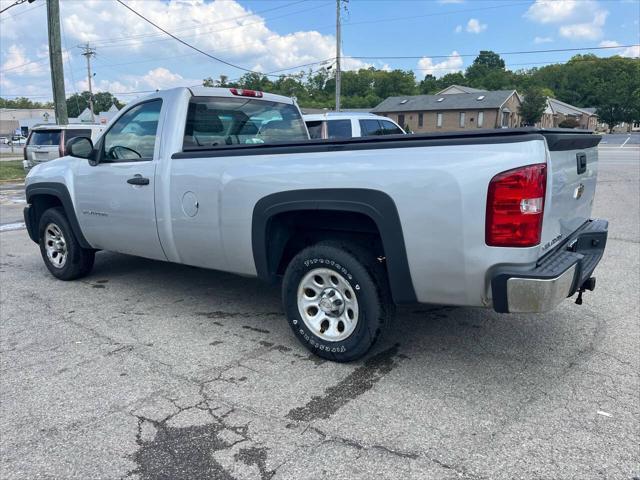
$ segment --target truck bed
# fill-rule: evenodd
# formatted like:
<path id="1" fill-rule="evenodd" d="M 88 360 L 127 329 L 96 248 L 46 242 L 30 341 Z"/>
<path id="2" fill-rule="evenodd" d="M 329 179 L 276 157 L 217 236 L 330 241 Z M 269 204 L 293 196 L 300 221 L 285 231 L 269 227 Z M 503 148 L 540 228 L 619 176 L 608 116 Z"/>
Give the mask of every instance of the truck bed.
<path id="1" fill-rule="evenodd" d="M 195 158 L 243 155 L 266 155 L 313 152 L 323 152 L 414 147 L 509 143 L 546 139 L 550 151 L 583 149 L 597 146 L 602 137 L 588 130 L 562 129 L 546 129 L 534 127 L 524 127 L 505 129 L 480 129 L 472 131 L 450 132 L 440 132 L 406 135 L 394 135 L 339 139 L 319 139 L 271 144 L 245 144 L 224 145 L 213 147 L 193 147 L 174 154 L 171 158 Z"/>

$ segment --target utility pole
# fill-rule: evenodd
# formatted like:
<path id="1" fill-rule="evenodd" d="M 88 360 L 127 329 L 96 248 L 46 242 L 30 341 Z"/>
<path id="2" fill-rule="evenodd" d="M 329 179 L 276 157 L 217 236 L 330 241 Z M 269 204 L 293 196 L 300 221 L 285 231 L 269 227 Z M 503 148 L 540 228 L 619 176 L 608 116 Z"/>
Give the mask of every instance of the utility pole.
<path id="1" fill-rule="evenodd" d="M 340 100 L 341 78 L 341 6 L 341 0 L 336 0 L 336 63 L 335 86 L 335 109 L 338 113 L 340 110 Z"/>
<path id="2" fill-rule="evenodd" d="M 91 48 L 88 43 L 83 47 L 83 51 L 82 55 L 85 56 L 87 64 L 87 73 L 89 93 L 90 93 L 89 100 L 89 107 L 91 114 L 92 122 L 95 122 L 95 118 L 93 102 L 92 82 L 91 63 L 91 57 L 95 55 L 95 49 Z"/>
<path id="3" fill-rule="evenodd" d="M 68 124 L 68 120 L 64 84 L 64 76 L 61 44 L 60 21 L 59 0 L 47 0 L 48 33 L 50 65 L 53 95 L 57 124 L 62 125 Z"/>

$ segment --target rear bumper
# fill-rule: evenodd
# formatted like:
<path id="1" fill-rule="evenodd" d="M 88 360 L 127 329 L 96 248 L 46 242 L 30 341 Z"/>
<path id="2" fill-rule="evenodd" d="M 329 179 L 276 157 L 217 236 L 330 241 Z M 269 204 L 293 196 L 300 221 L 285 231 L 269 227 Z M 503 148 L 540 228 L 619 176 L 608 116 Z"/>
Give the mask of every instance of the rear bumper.
<path id="1" fill-rule="evenodd" d="M 553 309 L 566 298 L 585 288 L 592 289 L 596 283 L 588 281 L 603 255 L 608 233 L 608 221 L 599 219 L 587 222 L 557 249 L 540 259 L 535 268 L 529 271 L 511 270 L 507 267 L 494 272 L 491 282 L 494 309 L 501 313 L 545 312 Z"/>

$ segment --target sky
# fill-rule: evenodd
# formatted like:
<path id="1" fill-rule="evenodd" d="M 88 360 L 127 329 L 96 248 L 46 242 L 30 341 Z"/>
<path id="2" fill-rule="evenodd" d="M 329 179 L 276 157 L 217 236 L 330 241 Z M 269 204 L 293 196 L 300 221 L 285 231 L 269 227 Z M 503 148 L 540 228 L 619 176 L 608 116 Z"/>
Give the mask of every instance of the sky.
<path id="1" fill-rule="evenodd" d="M 640 0 L 348 0 L 342 9 L 342 65 L 344 69 L 375 68 L 413 70 L 420 81 L 427 73 L 439 77 L 447 73 L 465 70 L 480 50 L 492 50 L 502 54 L 508 68 L 515 70 L 565 61 L 577 53 L 593 53 L 599 56 L 621 55 L 640 58 Z M 224 61 L 249 70 L 277 74 L 322 69 L 334 63 L 336 0 L 123 0 L 127 5 L 177 37 Z M 86 64 L 80 46 L 88 43 L 97 51 L 92 63 L 94 91 L 109 91 L 125 102 L 156 89 L 200 84 L 203 78 L 225 75 L 231 80 L 239 78 L 245 71 L 217 61 L 193 50 L 168 36 L 114 0 L 60 0 L 66 95 L 87 90 Z M 39 101 L 51 100 L 45 0 L 13 6 L 0 16 L 0 97 L 7 98 L 26 96 Z M 8 7 L 15 0 L 0 0 L 0 8 Z M 579 50 L 602 46 L 612 48 L 597 50 Z M 548 52 L 555 49 L 578 49 L 574 51 Z"/>

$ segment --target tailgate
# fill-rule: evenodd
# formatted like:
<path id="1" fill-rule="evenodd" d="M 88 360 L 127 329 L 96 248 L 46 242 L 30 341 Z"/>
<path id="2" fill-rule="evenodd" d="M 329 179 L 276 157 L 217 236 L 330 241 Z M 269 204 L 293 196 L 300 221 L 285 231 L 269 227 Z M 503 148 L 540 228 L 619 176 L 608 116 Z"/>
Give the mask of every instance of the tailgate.
<path id="1" fill-rule="evenodd" d="M 597 146 L 601 139 L 601 135 L 596 135 L 589 132 L 580 133 L 570 132 L 550 132 L 542 132 L 546 139 L 549 151 L 547 181 L 547 191 L 545 203 L 540 256 L 544 255 L 567 238 L 590 218 L 596 189 L 598 155 Z"/>

